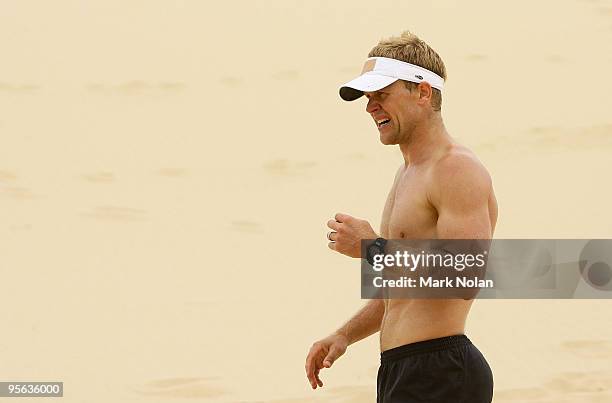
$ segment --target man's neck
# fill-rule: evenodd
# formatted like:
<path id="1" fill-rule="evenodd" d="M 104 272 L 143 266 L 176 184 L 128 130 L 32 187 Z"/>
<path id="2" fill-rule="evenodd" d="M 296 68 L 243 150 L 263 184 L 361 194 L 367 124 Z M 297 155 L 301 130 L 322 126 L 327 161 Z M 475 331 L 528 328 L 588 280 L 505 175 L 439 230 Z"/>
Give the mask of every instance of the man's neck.
<path id="1" fill-rule="evenodd" d="M 406 166 L 411 165 L 417 165 L 426 161 L 433 157 L 452 144 L 452 140 L 445 127 L 440 113 L 435 113 L 429 118 L 416 127 L 410 137 L 410 141 L 399 145 L 405 161 Z"/>

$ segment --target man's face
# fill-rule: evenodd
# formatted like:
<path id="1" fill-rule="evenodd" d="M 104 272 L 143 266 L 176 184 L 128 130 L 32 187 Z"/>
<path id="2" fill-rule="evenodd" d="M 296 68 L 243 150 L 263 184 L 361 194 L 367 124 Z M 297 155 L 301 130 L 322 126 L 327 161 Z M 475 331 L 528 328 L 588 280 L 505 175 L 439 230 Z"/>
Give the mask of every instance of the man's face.
<path id="1" fill-rule="evenodd" d="M 405 85 L 403 81 L 399 80 L 392 84 L 378 91 L 372 92 L 363 92 L 368 100 L 366 110 L 371 116 L 379 131 L 381 142 L 386 145 L 407 143 L 410 139 L 410 136 L 416 125 L 419 113 L 416 103 L 418 96 L 415 91 L 411 92 Z"/>

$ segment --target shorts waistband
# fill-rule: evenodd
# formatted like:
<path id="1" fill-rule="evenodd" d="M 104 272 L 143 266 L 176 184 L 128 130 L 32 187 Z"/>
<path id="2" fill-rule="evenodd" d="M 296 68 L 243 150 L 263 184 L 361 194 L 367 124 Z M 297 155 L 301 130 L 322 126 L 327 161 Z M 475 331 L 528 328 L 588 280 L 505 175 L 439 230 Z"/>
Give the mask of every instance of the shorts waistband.
<path id="1" fill-rule="evenodd" d="M 392 362 L 398 360 L 418 354 L 444 350 L 460 346 L 472 344 L 468 337 L 465 335 L 461 334 L 416 342 L 393 348 L 382 352 L 381 355 L 381 364 Z"/>

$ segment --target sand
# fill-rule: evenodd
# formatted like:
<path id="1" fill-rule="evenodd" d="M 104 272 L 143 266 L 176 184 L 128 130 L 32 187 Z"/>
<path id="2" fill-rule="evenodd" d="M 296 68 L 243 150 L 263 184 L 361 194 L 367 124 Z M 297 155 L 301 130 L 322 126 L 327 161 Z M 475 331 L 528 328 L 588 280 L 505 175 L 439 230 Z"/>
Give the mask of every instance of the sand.
<path id="1" fill-rule="evenodd" d="M 342 103 L 337 96 L 338 85 L 356 75 L 368 50 L 382 37 L 410 29 L 424 38 L 444 57 L 449 75 L 442 110 L 448 130 L 476 152 L 491 172 L 499 204 L 498 238 L 612 238 L 609 179 L 612 126 L 609 109 L 612 86 L 612 1 L 462 2 L 450 0 L 416 3 L 399 2 L 316 1 L 134 2 L 107 1 L 13 2 L 2 7 L 0 26 L 0 235 L 1 380 L 64 381 L 64 402 L 373 402 L 379 351 L 375 337 L 358 343 L 323 376 L 326 387 L 312 392 L 304 376 L 304 359 L 310 344 L 338 326 L 361 306 L 357 262 L 327 250 L 325 222 L 339 210 L 366 219 L 378 227 L 383 203 L 401 157 L 397 149 L 381 146 L 362 102 Z M 609 300 L 509 301 L 476 301 L 466 331 L 485 354 L 495 372 L 495 402 L 609 402 L 612 398 L 612 326 Z"/>

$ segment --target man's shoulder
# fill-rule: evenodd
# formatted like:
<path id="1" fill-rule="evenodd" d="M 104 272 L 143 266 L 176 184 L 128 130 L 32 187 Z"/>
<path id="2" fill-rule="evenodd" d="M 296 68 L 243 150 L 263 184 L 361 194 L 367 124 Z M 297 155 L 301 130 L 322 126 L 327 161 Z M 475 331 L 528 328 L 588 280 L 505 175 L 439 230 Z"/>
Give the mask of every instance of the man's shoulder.
<path id="1" fill-rule="evenodd" d="M 479 177 L 485 177 L 490 179 L 489 173 L 485 167 L 473 152 L 464 146 L 452 146 L 433 163 L 431 172 L 435 179 L 446 180 L 450 177 L 464 176 L 465 175 L 476 178 Z"/>
<path id="2" fill-rule="evenodd" d="M 456 193 L 470 193 L 475 192 L 479 194 L 488 193 L 492 185 L 491 177 L 485 167 L 471 150 L 462 146 L 452 146 L 438 159 L 432 164 L 430 183 L 433 187 L 433 191 L 438 194 L 445 192 Z"/>

